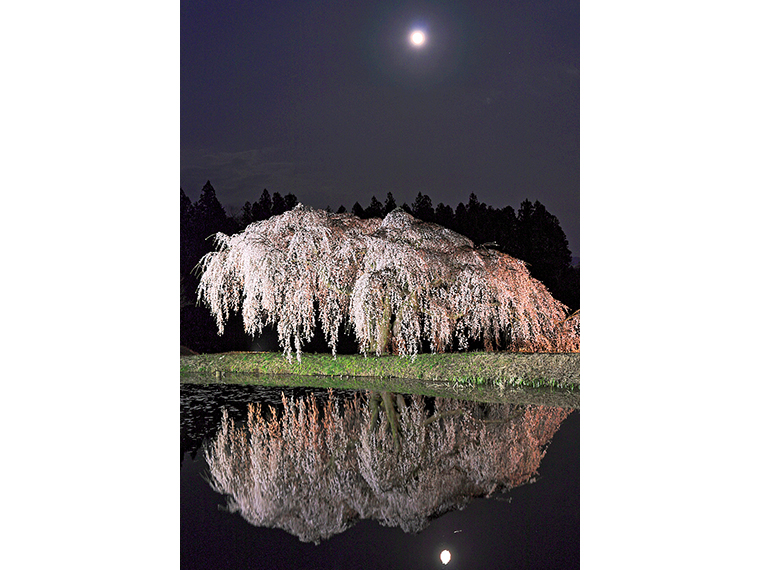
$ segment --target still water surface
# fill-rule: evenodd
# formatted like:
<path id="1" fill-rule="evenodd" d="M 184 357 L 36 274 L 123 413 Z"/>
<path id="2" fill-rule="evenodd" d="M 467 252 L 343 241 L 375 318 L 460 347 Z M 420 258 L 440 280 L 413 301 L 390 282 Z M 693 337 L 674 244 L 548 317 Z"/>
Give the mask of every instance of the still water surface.
<path id="1" fill-rule="evenodd" d="M 439 553 L 447 549 L 452 557 L 446 568 L 579 568 L 579 412 L 549 407 L 486 403 L 375 392 L 313 389 L 281 387 L 182 384 L 181 389 L 181 568 L 366 568 L 443 568 Z"/>

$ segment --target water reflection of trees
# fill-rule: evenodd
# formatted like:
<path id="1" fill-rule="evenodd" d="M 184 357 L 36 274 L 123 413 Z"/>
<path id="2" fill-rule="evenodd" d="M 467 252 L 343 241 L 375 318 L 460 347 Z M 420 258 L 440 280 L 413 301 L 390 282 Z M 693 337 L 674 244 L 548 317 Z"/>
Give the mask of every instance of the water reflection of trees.
<path id="1" fill-rule="evenodd" d="M 332 397 L 320 409 L 314 397 L 297 399 L 283 397 L 283 411 L 250 404 L 247 422 L 236 424 L 225 411 L 219 431 L 204 449 L 213 489 L 227 496 L 227 507 L 256 526 L 279 527 L 307 542 L 318 542 L 345 530 L 361 519 L 372 518 L 387 526 L 397 526 L 408 532 L 419 532 L 434 518 L 454 509 L 461 509 L 474 497 L 485 496 L 529 482 L 535 476 L 550 439 L 570 412 L 559 408 L 490 404 L 438 398 L 432 410 L 421 397 L 371 392 L 339 404 Z"/>

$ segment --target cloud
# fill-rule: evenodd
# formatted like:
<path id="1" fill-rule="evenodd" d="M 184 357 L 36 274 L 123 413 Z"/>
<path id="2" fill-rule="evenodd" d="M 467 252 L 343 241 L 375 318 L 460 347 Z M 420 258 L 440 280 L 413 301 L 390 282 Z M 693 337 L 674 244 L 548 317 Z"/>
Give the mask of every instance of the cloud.
<path id="1" fill-rule="evenodd" d="M 247 201 L 257 201 L 265 187 L 271 194 L 278 191 L 282 196 L 292 192 L 302 201 L 307 202 L 307 197 L 314 200 L 332 190 L 333 186 L 323 168 L 318 164 L 310 162 L 288 160 L 283 151 L 276 148 L 266 148 L 231 152 L 213 151 L 193 149 L 181 151 L 180 179 L 182 188 L 192 201 L 196 201 L 206 180 L 210 180 L 216 191 L 217 197 L 231 215 Z"/>

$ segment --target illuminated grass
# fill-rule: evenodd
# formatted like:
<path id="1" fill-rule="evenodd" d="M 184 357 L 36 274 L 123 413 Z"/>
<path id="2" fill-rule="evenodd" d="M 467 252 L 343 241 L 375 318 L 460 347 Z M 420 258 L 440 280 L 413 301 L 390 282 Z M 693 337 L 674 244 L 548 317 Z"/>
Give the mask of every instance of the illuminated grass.
<path id="1" fill-rule="evenodd" d="M 328 354 L 303 354 L 300 364 L 297 360 L 289 361 L 279 353 L 256 353 L 237 352 L 233 353 L 181 356 L 180 375 L 228 373 L 260 375 L 288 375 L 338 378 L 359 377 L 406 379 L 472 387 L 477 386 L 549 388 L 576 391 L 580 389 L 580 354 L 469 352 L 464 353 L 418 354 L 414 360 L 390 355 L 382 356 L 338 355 L 334 358 Z"/>

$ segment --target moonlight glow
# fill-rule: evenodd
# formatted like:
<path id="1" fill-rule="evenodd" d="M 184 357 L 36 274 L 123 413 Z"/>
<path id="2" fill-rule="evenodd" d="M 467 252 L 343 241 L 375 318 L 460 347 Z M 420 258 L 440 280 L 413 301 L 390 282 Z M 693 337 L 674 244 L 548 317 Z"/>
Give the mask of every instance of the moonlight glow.
<path id="1" fill-rule="evenodd" d="M 410 36 L 410 40 L 414 46 L 420 46 L 424 44 L 426 40 L 426 37 L 423 31 L 418 30 L 414 30 Z"/>
<path id="2" fill-rule="evenodd" d="M 448 564 L 451 558 L 451 553 L 447 550 L 443 550 L 440 555 L 441 560 L 444 565 Z"/>

